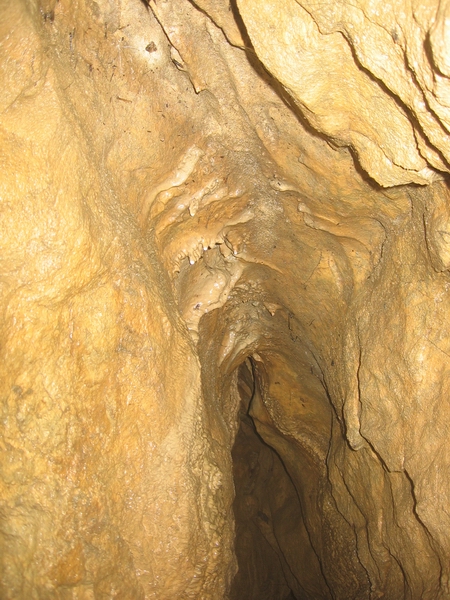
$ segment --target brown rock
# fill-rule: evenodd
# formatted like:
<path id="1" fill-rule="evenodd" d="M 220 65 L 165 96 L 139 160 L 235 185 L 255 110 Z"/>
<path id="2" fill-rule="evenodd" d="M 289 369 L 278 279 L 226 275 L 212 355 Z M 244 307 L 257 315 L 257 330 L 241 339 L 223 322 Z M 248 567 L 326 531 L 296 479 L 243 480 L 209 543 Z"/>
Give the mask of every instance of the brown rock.
<path id="1" fill-rule="evenodd" d="M 447 181 L 449 150 L 447 5 L 364 2 L 218 1 L 17 0 L 0 5 L 0 388 L 1 392 L 0 527 L 0 598 L 207 600 L 367 598 L 444 600 L 449 597 L 449 453 L 447 449 L 450 337 L 448 332 L 449 208 Z"/>

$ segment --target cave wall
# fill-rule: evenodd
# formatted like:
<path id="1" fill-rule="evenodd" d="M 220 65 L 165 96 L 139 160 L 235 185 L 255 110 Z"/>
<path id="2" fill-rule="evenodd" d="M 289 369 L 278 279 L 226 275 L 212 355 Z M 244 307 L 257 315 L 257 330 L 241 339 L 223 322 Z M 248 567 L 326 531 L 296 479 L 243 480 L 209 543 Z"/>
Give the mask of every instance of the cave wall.
<path id="1" fill-rule="evenodd" d="M 264 1 L 112 0 L 3 0 L 0 4 L 0 127 L 1 359 L 0 598 L 286 599 L 448 598 L 450 464 L 448 448 L 449 269 L 449 66 L 445 3 Z"/>

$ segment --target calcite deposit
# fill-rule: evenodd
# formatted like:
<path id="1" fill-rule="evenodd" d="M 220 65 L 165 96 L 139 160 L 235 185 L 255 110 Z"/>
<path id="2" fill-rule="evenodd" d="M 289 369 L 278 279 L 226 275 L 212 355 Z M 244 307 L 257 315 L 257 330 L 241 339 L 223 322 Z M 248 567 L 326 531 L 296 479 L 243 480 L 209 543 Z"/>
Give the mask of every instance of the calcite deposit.
<path id="1" fill-rule="evenodd" d="M 0 514 L 0 598 L 7 600 L 368 600 L 445 600 L 450 598 L 450 452 L 448 448 L 450 413 L 450 198 L 448 176 L 450 161 L 450 6 L 447 2 L 268 0 L 4 0 L 0 2 L 0 382 L 1 397 Z"/>

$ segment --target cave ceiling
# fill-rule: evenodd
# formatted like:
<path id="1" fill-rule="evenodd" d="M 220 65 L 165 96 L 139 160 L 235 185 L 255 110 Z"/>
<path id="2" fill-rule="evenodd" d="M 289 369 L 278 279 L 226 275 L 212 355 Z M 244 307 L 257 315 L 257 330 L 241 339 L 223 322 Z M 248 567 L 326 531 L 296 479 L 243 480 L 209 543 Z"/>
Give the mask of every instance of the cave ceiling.
<path id="1" fill-rule="evenodd" d="M 2 441 L 0 508 L 1 598 L 206 600 L 233 599 L 444 599 L 449 597 L 450 524 L 449 383 L 450 244 L 449 171 L 450 86 L 449 11 L 445 2 L 269 0 L 58 0 L 0 1 L 0 233 Z"/>

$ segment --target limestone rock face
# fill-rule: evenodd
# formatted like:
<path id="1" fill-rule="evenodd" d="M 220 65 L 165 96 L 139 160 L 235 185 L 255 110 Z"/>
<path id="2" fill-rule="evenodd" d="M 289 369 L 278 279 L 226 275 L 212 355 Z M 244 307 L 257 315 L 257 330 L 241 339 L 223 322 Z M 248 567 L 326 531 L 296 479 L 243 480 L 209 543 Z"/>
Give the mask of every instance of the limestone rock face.
<path id="1" fill-rule="evenodd" d="M 448 450 L 450 314 L 449 80 L 450 70 L 447 3 L 247 1 L 131 0 L 6 0 L 0 3 L 0 379 L 1 401 L 0 516 L 0 597 L 8 599 L 303 600 L 380 598 L 442 600 L 450 597 L 450 454 Z"/>
<path id="2" fill-rule="evenodd" d="M 448 47 L 449 4 L 430 1 L 408 5 L 400 2 L 365 1 L 349 2 L 342 0 L 327 3 L 291 0 L 238 0 L 239 8 L 256 51 L 265 65 L 288 90 L 312 126 L 332 139 L 336 144 L 350 147 L 364 170 L 382 186 L 431 182 L 437 178 L 433 170 L 448 172 L 449 166 L 448 136 L 450 124 L 450 57 Z"/>

